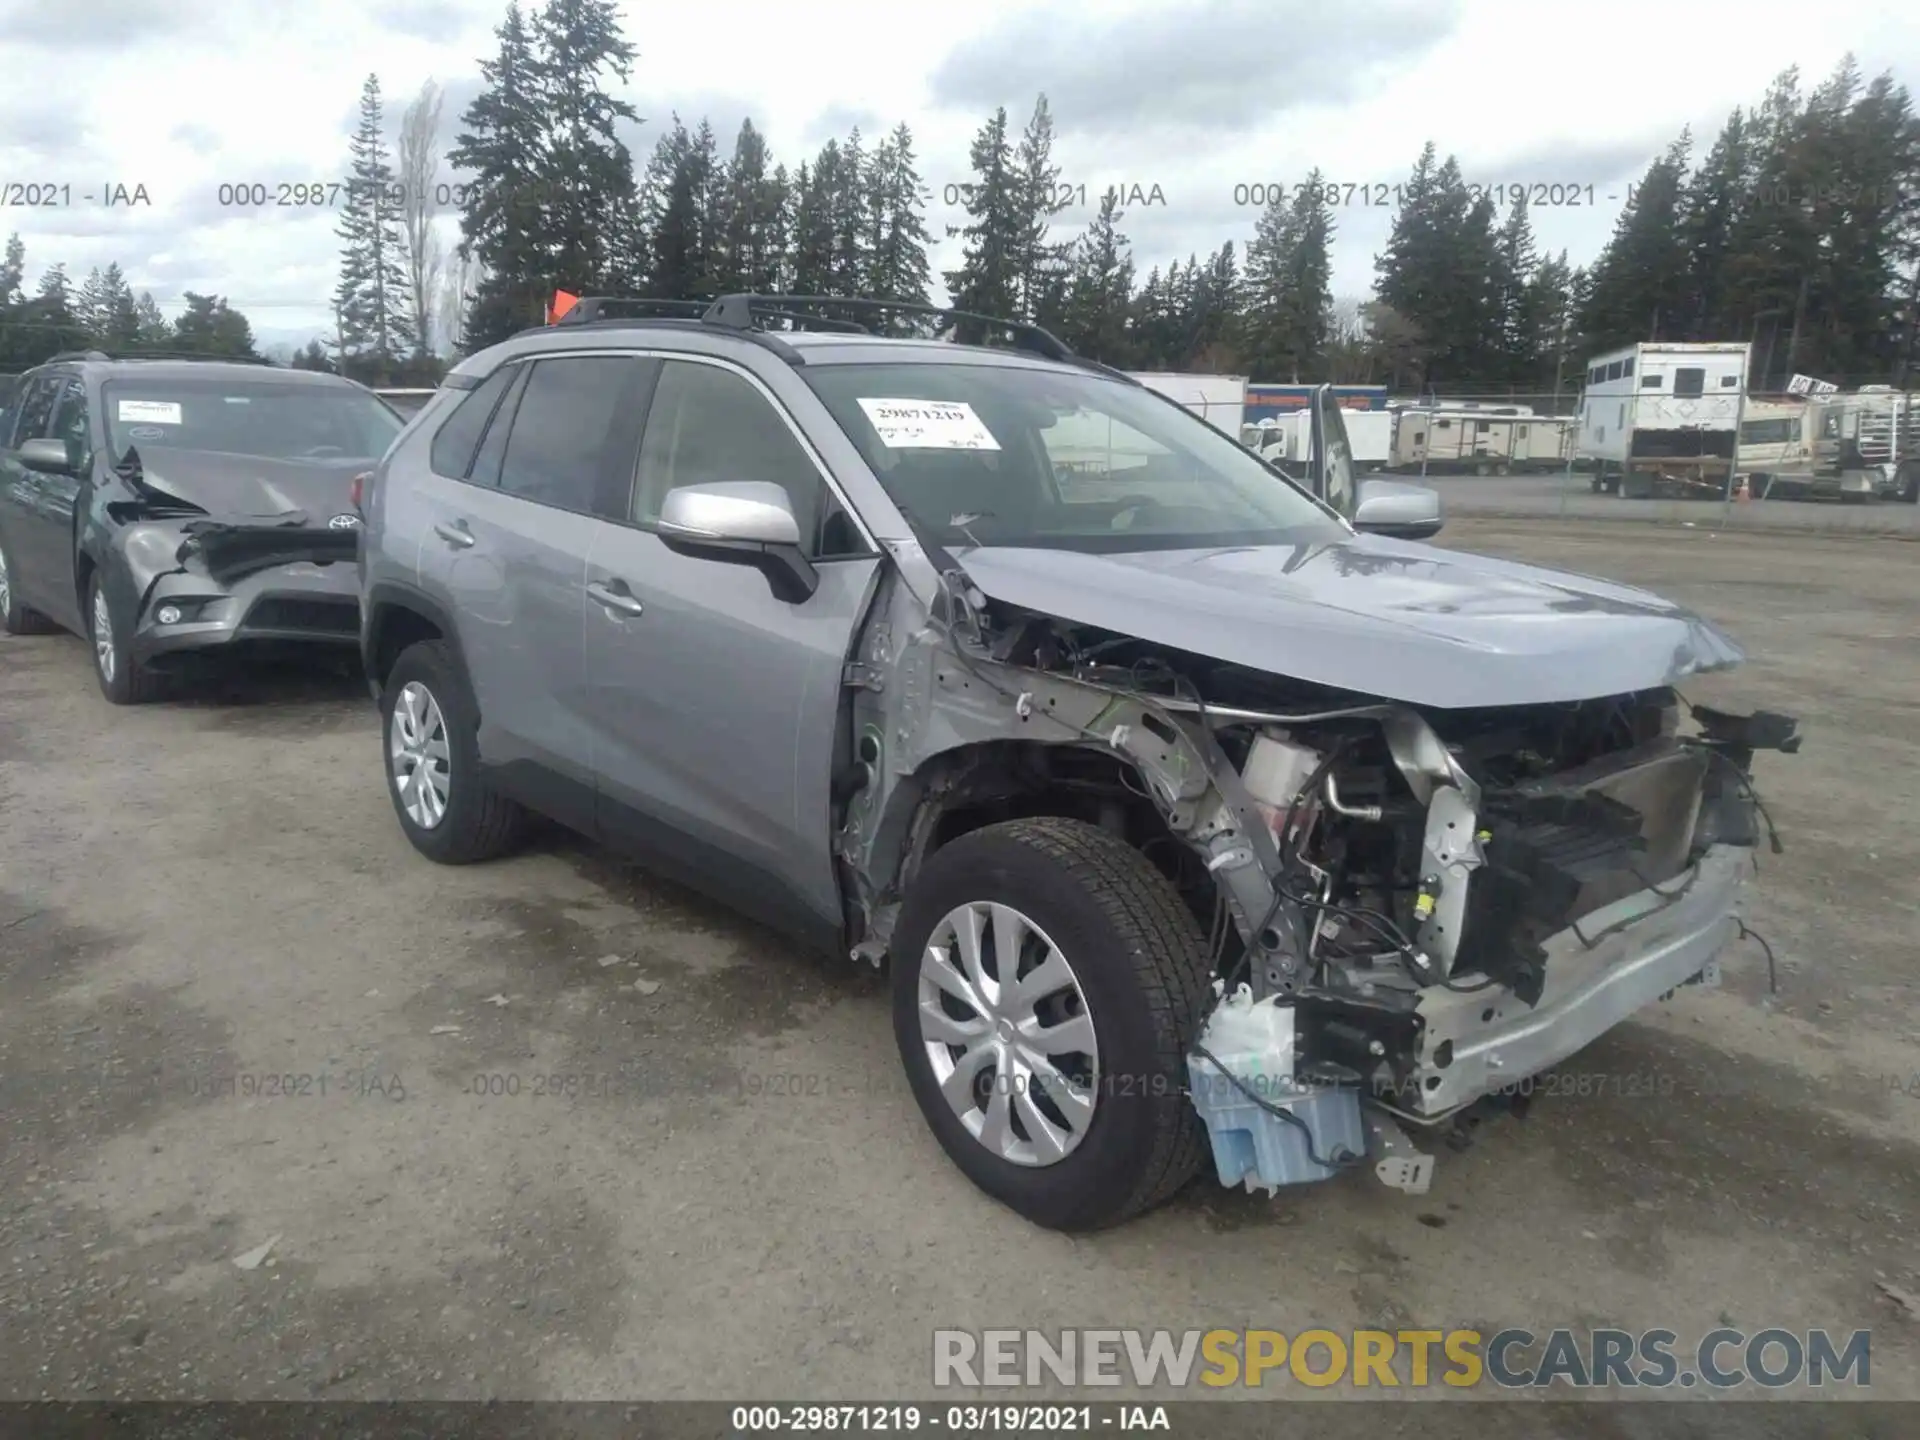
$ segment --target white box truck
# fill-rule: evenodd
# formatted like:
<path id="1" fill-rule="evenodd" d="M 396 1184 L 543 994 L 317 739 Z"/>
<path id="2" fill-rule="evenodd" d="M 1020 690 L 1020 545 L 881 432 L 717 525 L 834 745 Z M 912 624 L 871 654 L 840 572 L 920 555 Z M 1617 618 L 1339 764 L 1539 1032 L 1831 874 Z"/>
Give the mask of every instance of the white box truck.
<path id="1" fill-rule="evenodd" d="M 1581 407 L 1576 455 L 1591 462 L 1593 491 L 1646 499 L 1664 491 L 1710 497 L 1725 494 L 1734 468 L 1750 351 L 1747 343 L 1654 343 L 1639 344 L 1597 356 L 1589 362 Z"/>
<path id="2" fill-rule="evenodd" d="M 1170 372 L 1132 372 L 1131 377 L 1184 406 L 1230 436 L 1239 438 L 1244 420 L 1248 377 Z"/>
<path id="3" fill-rule="evenodd" d="M 1267 459 L 1283 463 L 1304 464 L 1310 459 L 1310 412 L 1304 410 L 1267 419 L 1242 428 L 1243 442 Z M 1355 466 L 1362 471 L 1384 469 L 1390 461 L 1394 418 L 1392 412 L 1342 408 L 1341 417 L 1348 436 Z"/>

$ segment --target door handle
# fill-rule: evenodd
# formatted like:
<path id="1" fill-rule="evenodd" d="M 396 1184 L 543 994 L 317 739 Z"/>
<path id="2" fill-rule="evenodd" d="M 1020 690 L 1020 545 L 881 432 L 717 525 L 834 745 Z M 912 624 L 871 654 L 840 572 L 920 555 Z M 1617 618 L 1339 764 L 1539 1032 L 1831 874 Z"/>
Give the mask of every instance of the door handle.
<path id="1" fill-rule="evenodd" d="M 465 521 L 448 524 L 437 524 L 433 527 L 436 534 L 449 545 L 461 549 L 473 547 L 477 540 L 466 527 Z"/>
<path id="2" fill-rule="evenodd" d="M 623 614 L 637 616 L 642 614 L 644 608 L 641 602 L 623 587 L 617 590 L 607 585 L 596 582 L 586 585 L 587 594 L 605 609 Z"/>

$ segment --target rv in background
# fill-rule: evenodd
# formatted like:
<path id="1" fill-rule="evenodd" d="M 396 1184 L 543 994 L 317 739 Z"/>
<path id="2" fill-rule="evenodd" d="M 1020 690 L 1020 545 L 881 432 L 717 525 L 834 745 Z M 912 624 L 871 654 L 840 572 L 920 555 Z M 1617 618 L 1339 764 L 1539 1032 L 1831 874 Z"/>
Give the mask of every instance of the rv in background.
<path id="1" fill-rule="evenodd" d="M 1646 499 L 1664 490 L 1711 497 L 1725 494 L 1734 469 L 1738 427 L 1751 347 L 1744 343 L 1647 343 L 1600 355 L 1590 362 L 1581 407 L 1576 455 L 1593 461 L 1592 490 Z"/>
<path id="2" fill-rule="evenodd" d="M 1164 372 L 1132 372 L 1132 378 L 1187 408 L 1230 436 L 1239 437 L 1245 418 L 1248 377 Z"/>
<path id="3" fill-rule="evenodd" d="M 1761 498 L 1783 497 L 1802 490 L 1810 480 L 1813 467 L 1813 430 L 1818 427 L 1818 406 L 1804 399 L 1748 401 L 1741 418 L 1735 472 L 1746 477 L 1752 494 Z"/>
<path id="4" fill-rule="evenodd" d="M 1567 418 L 1536 415 L 1530 407 L 1514 405 L 1438 402 L 1430 406 L 1404 406 L 1394 410 L 1389 468 L 1395 471 L 1424 471 L 1430 474 L 1465 473 L 1497 475 L 1564 469 L 1568 462 L 1573 422 Z"/>

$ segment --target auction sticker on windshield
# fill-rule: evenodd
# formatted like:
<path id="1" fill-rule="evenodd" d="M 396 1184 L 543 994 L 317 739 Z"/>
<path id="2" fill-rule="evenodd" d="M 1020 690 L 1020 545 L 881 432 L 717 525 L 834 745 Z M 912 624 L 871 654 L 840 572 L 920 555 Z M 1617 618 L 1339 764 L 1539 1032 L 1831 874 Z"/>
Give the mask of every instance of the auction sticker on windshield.
<path id="1" fill-rule="evenodd" d="M 960 402 L 860 398 L 858 402 L 885 446 L 896 449 L 943 449 L 999 451 L 1001 447 L 967 402 Z"/>
<path id="2" fill-rule="evenodd" d="M 134 422 L 169 425 L 183 425 L 182 406 L 176 402 L 129 400 L 118 400 L 117 417 L 122 422 Z"/>

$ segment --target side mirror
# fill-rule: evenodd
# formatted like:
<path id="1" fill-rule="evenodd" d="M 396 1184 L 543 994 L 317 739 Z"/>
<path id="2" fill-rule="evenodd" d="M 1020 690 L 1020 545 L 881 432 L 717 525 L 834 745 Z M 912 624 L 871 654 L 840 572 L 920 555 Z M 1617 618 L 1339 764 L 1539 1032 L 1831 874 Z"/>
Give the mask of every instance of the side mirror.
<path id="1" fill-rule="evenodd" d="M 1400 481 L 1368 479 L 1358 485 L 1358 500 L 1353 521 L 1356 530 L 1400 539 L 1419 540 L 1430 538 L 1441 530 L 1444 524 L 1439 493 L 1429 488 Z"/>
<path id="2" fill-rule="evenodd" d="M 18 452 L 21 463 L 27 468 L 41 473 L 73 475 L 75 470 L 65 441 L 48 438 L 36 438 L 23 441 Z"/>
<path id="3" fill-rule="evenodd" d="M 791 603 L 804 602 L 818 589 L 818 574 L 801 550 L 799 525 L 784 487 L 768 482 L 730 482 L 678 487 L 666 493 L 656 531 L 662 541 L 675 552 L 696 558 L 753 566 L 764 573 L 776 597 Z"/>

